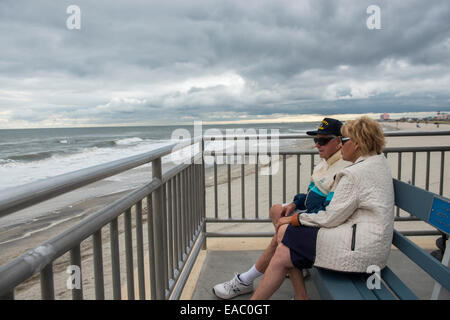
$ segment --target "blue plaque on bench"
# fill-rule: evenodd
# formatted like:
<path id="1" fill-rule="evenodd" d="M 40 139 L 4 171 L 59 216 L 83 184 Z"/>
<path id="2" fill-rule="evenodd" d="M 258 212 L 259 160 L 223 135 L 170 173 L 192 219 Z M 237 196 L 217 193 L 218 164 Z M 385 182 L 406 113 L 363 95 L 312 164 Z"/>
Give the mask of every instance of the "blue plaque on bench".
<path id="1" fill-rule="evenodd" d="M 435 197 L 433 200 L 430 216 L 429 223 L 448 234 L 450 233 L 450 202 Z"/>

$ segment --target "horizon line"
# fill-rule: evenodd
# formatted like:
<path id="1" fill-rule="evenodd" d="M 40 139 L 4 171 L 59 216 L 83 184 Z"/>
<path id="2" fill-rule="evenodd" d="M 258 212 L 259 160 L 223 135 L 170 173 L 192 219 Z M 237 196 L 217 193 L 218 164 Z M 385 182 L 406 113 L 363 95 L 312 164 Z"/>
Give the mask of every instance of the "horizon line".
<path id="1" fill-rule="evenodd" d="M 0 128 L 0 130 L 42 129 L 61 129 L 84 128 L 132 127 L 137 127 L 150 126 L 154 127 L 169 126 L 190 126 L 194 125 L 194 122 L 202 122 L 203 125 L 218 125 L 241 124 L 262 124 L 285 123 L 296 123 L 319 122 L 325 117 L 330 117 L 345 121 L 357 118 L 363 116 L 368 116 L 376 120 L 380 120 L 380 115 L 386 114 L 383 112 L 379 112 L 377 113 L 371 112 L 369 113 L 357 113 L 335 114 L 328 115 L 318 114 L 296 115 L 286 115 L 273 119 L 266 118 L 226 120 L 222 121 L 217 120 L 211 121 L 201 119 L 183 122 L 159 124 L 138 122 L 132 123 L 91 124 L 72 125 L 63 126 L 45 126 L 29 127 L 25 126 L 21 127 Z M 427 117 L 441 111 L 423 111 L 413 112 L 402 112 L 386 113 L 392 116 L 401 115 L 400 118 L 390 118 L 390 120 L 398 120 L 412 114 L 428 114 Z"/>

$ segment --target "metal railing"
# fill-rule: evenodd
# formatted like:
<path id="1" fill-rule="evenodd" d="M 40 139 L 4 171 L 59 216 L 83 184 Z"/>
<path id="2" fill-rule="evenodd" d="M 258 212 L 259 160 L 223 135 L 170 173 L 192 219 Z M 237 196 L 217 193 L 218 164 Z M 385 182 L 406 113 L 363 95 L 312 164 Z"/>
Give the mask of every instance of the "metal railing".
<path id="1" fill-rule="evenodd" d="M 245 203 L 246 197 L 246 171 L 251 164 L 225 164 L 227 173 L 226 186 L 221 194 L 218 190 L 218 164 L 214 162 L 213 174 L 214 180 L 213 191 L 210 195 L 213 199 L 214 204 L 210 210 L 206 212 L 206 223 L 248 223 L 271 222 L 268 215 L 270 209 L 274 203 L 273 174 L 267 177 L 266 184 L 268 200 L 267 207 L 260 208 L 260 182 L 261 178 L 259 174 L 254 174 L 254 206 L 253 214 L 249 213 Z M 393 171 L 393 177 L 420 187 L 430 191 L 431 155 L 439 155 L 439 180 L 437 190 L 431 190 L 440 195 L 449 196 L 444 193 L 444 182 L 450 181 L 449 177 L 445 173 L 445 154 L 450 151 L 450 145 L 446 146 L 426 147 L 392 147 L 384 149 L 385 156 L 389 159 L 397 157 L 397 168 L 391 166 Z M 269 152 L 265 154 L 271 156 L 268 166 L 270 171 L 275 160 L 281 163 L 281 172 L 282 186 L 276 191 L 281 192 L 278 203 L 290 202 L 294 195 L 300 193 L 303 188 L 305 192 L 316 163 L 318 150 L 302 151 L 280 151 L 275 156 Z M 206 237 L 262 237 L 273 236 L 273 232 L 207 232 Z M 384 133 L 388 137 L 440 136 L 446 136 L 450 135 L 449 131 L 435 132 L 392 132 Z M 241 194 L 240 198 L 232 197 L 232 170 L 233 166 L 241 166 L 240 175 L 233 178 L 241 180 L 240 190 Z M 203 152 L 215 158 L 219 156 L 225 158 L 239 155 L 254 156 L 259 160 L 259 152 L 251 152 L 239 153 L 233 150 L 218 153 L 205 151 Z M 425 156 L 425 172 L 424 183 L 417 184 L 417 160 L 420 155 Z M 290 172 L 291 182 L 296 188 L 287 191 L 287 159 L 291 157 L 295 157 L 295 172 Z M 439 235 L 439 230 L 410 230 L 401 233 L 408 236 Z M 225 137 L 205 137 L 205 140 L 214 140 L 219 139 L 257 141 L 258 137 L 252 136 L 229 136 Z M 403 214 L 397 207 L 395 221 L 419 221 L 409 214 Z M 281 135 L 276 138 L 282 139 L 312 139 L 307 134 L 301 135 Z M 226 206 L 227 215 L 219 214 L 219 203 L 221 199 Z M 232 209 L 232 202 L 236 205 L 236 201 L 240 201 L 240 212 Z M 301 167 L 305 164 L 309 167 L 309 172 L 302 175 Z M 257 159 L 252 172 L 258 173 L 260 169 Z M 410 175 L 401 167 L 410 167 Z M 412 162 L 408 165 L 405 160 L 409 156 Z M 265 214 L 261 216 L 260 210 L 264 210 Z M 296 178 L 292 182 L 292 176 Z"/>
<path id="2" fill-rule="evenodd" d="M 137 288 L 139 299 L 146 299 L 145 284 L 150 282 L 150 299 L 178 299 L 185 284 L 193 264 L 189 256 L 192 252 L 194 259 L 205 240 L 203 230 L 205 221 L 203 161 L 197 161 L 201 154 L 195 155 L 186 163 L 181 164 L 163 174 L 161 158 L 183 145 L 179 143 L 166 146 L 154 151 L 63 175 L 11 189 L 6 190 L 0 194 L 0 217 L 76 189 L 88 184 L 142 165 L 150 162 L 152 169 L 152 180 L 147 184 L 133 191 L 53 238 L 6 264 L 0 267 L 0 299 L 14 299 L 14 288 L 36 274 L 40 273 L 41 299 L 55 299 L 55 293 L 53 265 L 55 260 L 68 252 L 70 253 L 70 265 L 79 268 L 80 285 L 72 288 L 72 299 L 83 299 L 81 246 L 81 242 L 90 237 L 92 242 L 95 291 L 95 299 L 105 299 L 103 261 L 107 254 L 103 253 L 102 234 L 109 225 L 110 251 L 108 257 L 111 261 L 113 299 L 122 299 L 121 270 L 119 244 L 119 217 L 123 216 L 124 224 L 125 260 L 127 299 L 135 299 L 135 289 Z M 136 224 L 137 282 L 134 278 L 132 211 L 134 211 Z M 145 280 L 145 272 L 143 228 L 143 214 L 147 214 L 147 266 L 149 278 Z M 202 141 L 193 139 L 183 146 L 191 146 Z M 144 209 L 144 201 L 148 205 Z"/>
<path id="3" fill-rule="evenodd" d="M 81 272 L 83 252 L 81 243 L 90 238 L 92 243 L 93 261 L 93 275 L 96 299 L 105 299 L 104 259 L 110 259 L 112 271 L 111 278 L 113 299 L 122 299 L 122 278 L 119 217 L 124 219 L 123 235 L 125 253 L 126 290 L 128 299 L 178 299 L 183 289 L 200 249 L 205 247 L 207 237 L 239 237 L 270 236 L 274 233 L 234 233 L 206 232 L 206 223 L 228 223 L 269 222 L 268 210 L 274 202 L 273 180 L 277 176 L 269 174 L 266 182 L 260 183 L 262 179 L 258 174 L 263 165 L 258 160 L 253 164 L 255 193 L 253 215 L 249 214 L 246 202 L 246 164 L 240 164 L 240 172 L 234 180 L 240 179 L 240 204 L 236 197 L 232 198 L 232 180 L 231 164 L 226 164 L 226 178 L 222 185 L 227 192 L 226 199 L 227 209 L 219 215 L 218 166 L 215 160 L 211 170 L 213 182 L 212 189 L 213 203 L 207 211 L 207 197 L 205 157 L 208 153 L 204 149 L 205 143 L 217 137 L 205 137 L 191 140 L 183 146 L 201 145 L 200 153 L 192 157 L 188 163 L 183 163 L 162 174 L 162 157 L 171 153 L 178 144 L 169 145 L 154 151 L 63 175 L 0 192 L 0 217 L 55 197 L 94 182 L 148 163 L 152 163 L 152 177 L 151 181 L 88 217 L 62 233 L 4 265 L 0 267 L 0 299 L 13 299 L 15 288 L 34 275 L 40 274 L 41 299 L 55 299 L 54 261 L 66 253 L 70 253 L 70 264 L 80 268 L 80 277 L 88 279 L 90 275 Z M 267 153 L 270 162 L 264 165 L 270 169 L 276 160 L 282 164 L 281 176 L 282 184 L 280 189 L 282 202 L 304 189 L 313 171 L 317 151 L 283 151 L 276 154 Z M 397 178 L 406 180 L 413 184 L 417 183 L 416 167 L 419 154 L 425 154 L 425 179 L 423 187 L 428 190 L 430 186 L 431 154 L 440 153 L 439 194 L 443 195 L 445 182 L 449 181 L 445 169 L 445 153 L 450 151 L 450 146 L 403 148 L 388 148 L 384 150 L 388 158 L 397 157 Z M 450 131 L 443 132 L 399 133 L 387 133 L 386 136 L 419 136 L 450 135 Z M 288 178 L 295 179 L 295 183 L 287 183 L 287 161 L 296 161 L 296 173 Z M 261 207 L 260 184 L 267 188 L 267 208 Z M 311 139 L 306 135 L 279 135 L 278 139 Z M 82 287 L 72 289 L 72 299 L 84 298 Z M 411 157 L 411 176 L 405 174 L 406 157 Z M 109 234 L 109 254 L 103 250 L 105 234 Z M 426 231 L 414 231 L 405 234 L 424 235 L 437 233 Z M 144 241 L 145 214 L 147 219 L 147 242 Z M 397 213 L 397 221 L 412 219 Z M 230 138 L 249 140 L 255 137 L 241 136 Z M 237 218 L 232 203 L 241 209 Z M 242 156 L 252 156 L 251 152 L 243 152 Z M 146 294 L 146 284 L 150 287 L 150 295 Z M 132 222 L 133 216 L 135 221 L 134 229 Z M 136 238 L 133 244 L 133 232 Z"/>

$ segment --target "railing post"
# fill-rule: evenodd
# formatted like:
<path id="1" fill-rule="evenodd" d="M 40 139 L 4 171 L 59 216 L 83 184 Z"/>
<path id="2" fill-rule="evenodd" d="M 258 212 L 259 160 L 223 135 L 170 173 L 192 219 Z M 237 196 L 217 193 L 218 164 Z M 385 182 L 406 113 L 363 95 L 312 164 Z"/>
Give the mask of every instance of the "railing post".
<path id="1" fill-rule="evenodd" d="M 398 155 L 397 173 L 397 179 L 401 181 L 402 172 L 401 168 L 402 164 L 402 152 L 399 152 Z M 396 216 L 399 217 L 400 217 L 400 209 L 398 206 L 396 209 Z"/>
<path id="2" fill-rule="evenodd" d="M 444 179 L 444 175 L 445 157 L 445 152 L 443 151 L 441 151 L 441 157 L 440 172 L 439 189 L 439 195 L 443 196 L 443 189 Z"/>
<path id="3" fill-rule="evenodd" d="M 204 137 L 201 137 L 201 151 L 200 149 L 201 157 L 201 195 L 202 205 L 201 216 L 203 221 L 205 221 L 202 231 L 204 235 L 206 235 L 206 186 L 205 188 L 206 183 L 205 179 L 206 179 L 205 169 L 204 156 Z M 202 245 L 202 250 L 206 250 L 207 248 L 207 243 L 206 238 Z"/>
<path id="4" fill-rule="evenodd" d="M 147 198 L 147 225 L 148 233 L 147 231 L 148 243 L 149 266 L 150 284 L 150 298 L 154 301 L 156 298 L 156 281 L 155 268 L 156 270 L 155 261 L 155 253 L 154 238 L 153 224 L 154 220 L 152 195 L 148 195 Z M 152 194 L 156 192 L 154 190 Z"/>
<path id="5" fill-rule="evenodd" d="M 131 207 L 125 213 L 124 217 L 125 239 L 125 247 L 126 263 L 127 285 L 127 294 L 128 300 L 135 300 L 134 283 L 134 276 L 133 257 L 132 234 L 132 228 Z"/>
<path id="6" fill-rule="evenodd" d="M 8 292 L 3 295 L 0 295 L 0 300 L 14 300 L 14 290 L 13 290 L 9 292 Z"/>
<path id="7" fill-rule="evenodd" d="M 163 233 L 163 185 L 162 185 L 152 193 L 153 219 L 154 247 L 156 261 L 155 262 L 155 270 L 156 300 L 165 300 L 165 281 L 164 260 Z M 161 158 L 159 158 L 152 161 L 152 175 L 153 181 L 157 179 L 162 180 L 162 171 Z"/>
<path id="8" fill-rule="evenodd" d="M 427 151 L 426 158 L 426 175 L 425 188 L 428 192 L 429 191 L 430 179 L 430 155 L 431 157 L 430 151 Z"/>
<path id="9" fill-rule="evenodd" d="M 177 227 L 178 241 L 178 262 L 177 267 L 181 270 L 180 265 L 181 267 L 181 262 L 183 259 L 183 245 L 184 241 L 183 234 L 183 218 L 182 214 L 183 208 L 183 179 L 183 172 L 179 172 L 177 176 L 177 190 L 176 194 L 177 198 L 177 217 L 178 223 Z"/>
<path id="10" fill-rule="evenodd" d="M 174 232 L 173 228 L 174 224 L 173 217 L 173 208 L 172 203 L 173 197 L 172 188 L 173 178 L 167 182 L 167 218 L 168 224 L 167 222 L 168 242 L 168 265 L 169 271 L 168 278 L 175 278 L 173 264 L 174 266 L 173 260 L 174 244 L 173 246 L 174 239 L 174 235 L 173 237 Z"/>
<path id="11" fill-rule="evenodd" d="M 217 220 L 218 216 L 218 182 L 217 163 L 217 159 L 214 151 L 212 154 L 214 158 L 214 209 L 215 217 Z"/>
<path id="12" fill-rule="evenodd" d="M 412 165 L 412 171 L 411 184 L 414 185 L 415 185 L 416 169 L 416 152 L 413 152 Z"/>
<path id="13" fill-rule="evenodd" d="M 255 219 L 258 219 L 259 217 L 259 193 L 258 195 L 259 189 L 259 180 L 258 182 L 259 172 L 258 163 L 259 159 L 258 152 L 256 156 L 255 173 Z"/>
<path id="14" fill-rule="evenodd" d="M 284 153 L 283 158 L 283 184 L 282 188 L 283 196 L 282 194 L 283 203 L 286 203 L 286 165 L 287 167 L 286 160 L 286 156 Z"/>
<path id="15" fill-rule="evenodd" d="M 110 223 L 110 239 L 111 261 L 112 275 L 113 297 L 114 300 L 121 300 L 121 290 L 120 267 L 119 244 L 118 220 L 116 216 Z"/>
<path id="16" fill-rule="evenodd" d="M 182 198 L 180 202 L 181 206 L 181 210 L 182 232 L 182 260 L 184 260 L 187 253 L 188 242 L 187 227 L 187 215 L 186 213 L 188 212 L 187 208 L 187 194 L 186 173 L 186 169 L 184 169 L 181 173 L 182 180 L 181 181 L 181 194 Z"/>
<path id="17" fill-rule="evenodd" d="M 93 238 L 93 256 L 94 266 L 95 288 L 96 300 L 105 300 L 104 291 L 104 280 L 103 267 L 102 244 L 102 232 L 100 228 L 98 231 L 94 233 Z"/>
<path id="18" fill-rule="evenodd" d="M 165 289 L 169 290 L 168 261 L 168 243 L 167 220 L 167 183 L 165 183 L 162 187 L 162 193 L 163 197 L 162 204 L 163 208 L 162 215 L 162 227 L 163 251 L 162 258 L 163 256 L 164 265 L 164 269 Z"/>
<path id="19" fill-rule="evenodd" d="M 272 161 L 272 155 L 273 154 L 269 153 L 270 160 L 269 165 L 269 176 L 268 174 L 269 180 L 269 211 L 272 206 L 272 178 L 273 174 Z M 270 140 L 270 135 L 269 138 Z"/>
<path id="20" fill-rule="evenodd" d="M 41 296 L 42 300 L 55 300 L 54 291 L 53 269 L 53 265 L 54 264 L 50 263 L 42 269 L 40 273 L 41 283 Z"/>
<path id="21" fill-rule="evenodd" d="M 296 165 L 297 173 L 297 194 L 300 193 L 300 181 L 301 171 L 300 164 L 301 166 L 300 158 L 300 154 L 298 154 L 297 157 L 297 167 Z"/>
<path id="22" fill-rule="evenodd" d="M 228 159 L 229 163 L 227 165 L 227 192 L 228 198 L 228 218 L 230 219 L 232 218 L 232 214 L 231 193 L 231 168 L 230 159 Z"/>
<path id="23" fill-rule="evenodd" d="M 178 195 L 179 191 L 178 187 L 179 175 L 178 173 L 173 179 L 173 185 L 172 183 L 173 193 L 173 215 L 174 245 L 174 256 L 173 263 L 174 273 L 174 277 L 176 277 L 178 272 L 178 262 L 180 261 L 179 256 L 180 244 L 179 240 L 180 236 L 179 222 L 180 223 L 178 211 Z"/>
<path id="24" fill-rule="evenodd" d="M 81 249 L 80 244 L 71 249 L 70 252 L 70 261 L 71 265 L 76 266 L 78 267 L 80 272 L 78 276 L 80 277 L 79 280 L 79 288 L 76 287 L 72 288 L 72 299 L 75 300 L 83 300 L 82 278 L 81 259 Z"/>
<path id="25" fill-rule="evenodd" d="M 241 164 L 241 209 L 242 219 L 245 219 L 245 164 Z M 244 162 L 245 160 L 245 156 L 243 156 L 244 158 Z"/>
<path id="26" fill-rule="evenodd" d="M 138 276 L 139 300 L 145 300 L 145 288 L 144 257 L 143 236 L 142 213 L 142 200 L 136 204 L 135 214 L 136 226 L 136 231 L 137 253 L 137 262 Z"/>

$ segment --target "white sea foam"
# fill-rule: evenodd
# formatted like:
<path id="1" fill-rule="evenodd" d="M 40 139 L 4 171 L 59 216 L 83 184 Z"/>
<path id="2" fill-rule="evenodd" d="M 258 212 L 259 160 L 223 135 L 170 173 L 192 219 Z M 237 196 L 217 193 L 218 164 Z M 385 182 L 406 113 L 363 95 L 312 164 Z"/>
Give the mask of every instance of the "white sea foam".
<path id="1" fill-rule="evenodd" d="M 302 129 L 304 130 L 292 129 L 288 129 L 289 132 L 296 133 L 306 134 L 307 131 L 310 131 L 308 130 L 306 130 Z M 313 130 L 315 129 L 310 129 Z"/>
<path id="2" fill-rule="evenodd" d="M 48 158 L 27 162 L 8 160 L 0 160 L 0 177 L 4 177 L 0 182 L 0 190 L 21 185 L 39 180 L 108 162 L 148 152 L 169 144 L 174 143 L 169 140 L 144 140 L 140 138 L 125 138 L 116 141 L 122 146 L 120 148 L 112 146 L 103 148 L 97 147 L 93 147 L 85 148 L 76 153 L 68 154 L 55 154 Z M 176 151 L 173 154 L 163 157 L 163 163 L 168 162 L 183 163 L 199 150 L 199 145 L 192 147 L 186 147 Z M 205 149 L 219 153 L 228 150 L 232 151 L 235 147 L 233 141 L 210 141 L 205 144 Z M 112 182 L 119 182 L 124 180 L 122 176 L 113 176 L 105 180 Z"/>
<path id="3" fill-rule="evenodd" d="M 34 234 L 38 232 L 41 232 L 45 230 L 53 228 L 53 227 L 62 223 L 68 221 L 75 219 L 83 215 L 85 213 L 83 212 L 80 213 L 69 217 L 64 219 L 58 220 L 53 221 L 52 223 L 44 227 L 34 230 L 30 231 L 18 236 L 11 239 L 0 242 L 0 245 L 2 245 L 22 239 L 29 237 Z M 35 218 L 31 221 L 36 221 L 40 219 Z"/>
<path id="4" fill-rule="evenodd" d="M 112 147 L 106 148 L 91 147 L 82 149 L 80 152 L 72 154 L 57 154 L 45 159 L 29 162 L 23 162 L 7 160 L 0 163 L 0 177 L 6 177 L 0 180 L 0 190 L 28 183 L 35 181 L 89 167 L 140 154 L 151 151 L 168 144 L 168 141 L 150 142 L 143 141 L 140 143 L 123 148 Z"/>
<path id="5" fill-rule="evenodd" d="M 0 159 L 0 167 L 3 166 L 10 166 L 15 164 L 16 162 L 15 160 L 9 159 Z"/>
<path id="6" fill-rule="evenodd" d="M 144 141 L 144 140 L 138 137 L 132 137 L 134 138 L 130 138 L 120 139 L 113 142 L 117 145 L 135 145 L 139 143 Z"/>
<path id="7" fill-rule="evenodd" d="M 136 155 L 154 150 L 172 143 L 170 140 L 154 142 L 144 141 L 136 145 L 120 148 L 116 147 L 104 148 L 85 148 L 81 152 L 69 155 L 55 155 L 49 158 L 31 162 L 10 162 L 0 165 L 0 177 L 6 177 L 6 179 L 0 179 L 0 190 L 21 185 L 54 176 Z M 105 183 L 92 184 L 30 208 L 25 209 L 0 219 L 0 228 L 29 221 L 37 217 L 46 216 L 49 212 L 89 198 L 97 197 L 132 189 L 149 182 L 151 178 L 151 163 L 138 167 L 144 170 L 135 169 L 104 179 Z M 173 166 L 171 155 L 162 157 L 163 171 Z M 180 153 L 182 157 L 190 157 L 193 153 L 185 151 L 191 147 L 186 147 L 174 153 Z"/>

